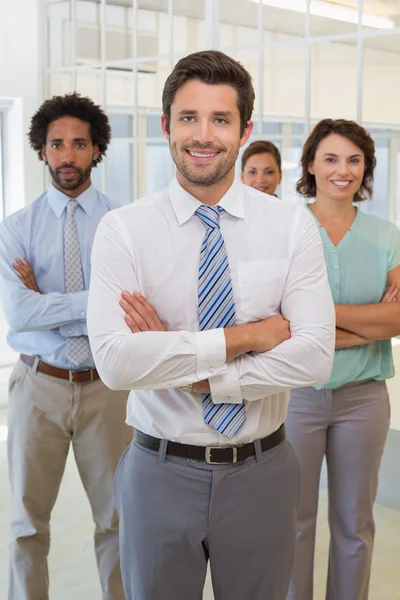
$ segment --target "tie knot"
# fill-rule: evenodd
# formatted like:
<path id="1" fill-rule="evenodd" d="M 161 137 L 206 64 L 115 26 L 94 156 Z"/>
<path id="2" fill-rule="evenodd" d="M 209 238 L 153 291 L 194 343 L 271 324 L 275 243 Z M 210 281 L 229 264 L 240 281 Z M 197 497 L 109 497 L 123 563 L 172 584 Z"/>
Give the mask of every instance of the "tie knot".
<path id="1" fill-rule="evenodd" d="M 68 202 L 67 207 L 67 214 L 71 215 L 72 214 L 73 216 L 77 208 L 78 204 L 77 200 L 73 199 L 72 199 Z"/>
<path id="2" fill-rule="evenodd" d="M 220 214 L 223 210 L 220 206 L 215 206 L 201 205 L 196 211 L 197 216 L 199 216 L 206 228 L 220 228 Z"/>

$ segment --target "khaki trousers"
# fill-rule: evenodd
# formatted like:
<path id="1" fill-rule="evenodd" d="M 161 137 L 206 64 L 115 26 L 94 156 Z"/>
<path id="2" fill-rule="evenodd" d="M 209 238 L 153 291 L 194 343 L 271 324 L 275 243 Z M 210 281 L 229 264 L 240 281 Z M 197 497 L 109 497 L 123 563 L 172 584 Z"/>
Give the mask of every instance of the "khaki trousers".
<path id="1" fill-rule="evenodd" d="M 95 526 L 94 544 L 104 600 L 124 600 L 124 594 L 122 586 L 119 559 L 118 520 L 113 503 L 113 477 L 119 458 L 132 439 L 132 428 L 125 424 L 125 415 L 128 392 L 112 392 L 99 380 L 85 384 L 75 384 L 36 372 L 36 364 L 32 369 L 19 360 L 9 381 L 9 418 L 8 453 L 9 473 L 12 495 L 12 512 L 10 558 L 9 600 L 47 600 L 49 583 L 47 559 L 50 545 L 50 515 L 56 500 L 71 442 L 81 479 L 90 502 Z M 66 518 L 74 518 L 72 511 Z"/>

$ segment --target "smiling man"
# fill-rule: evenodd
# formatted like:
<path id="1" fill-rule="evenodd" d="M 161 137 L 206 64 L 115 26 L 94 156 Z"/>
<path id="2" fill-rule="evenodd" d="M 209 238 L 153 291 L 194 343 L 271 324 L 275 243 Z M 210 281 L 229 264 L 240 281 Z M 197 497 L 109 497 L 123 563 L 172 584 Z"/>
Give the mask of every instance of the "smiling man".
<path id="1" fill-rule="evenodd" d="M 121 524 L 121 564 L 125 593 L 128 600 L 197 600 L 201 597 L 209 559 L 216 600 L 284 600 L 287 594 L 295 544 L 295 511 L 299 490 L 298 465 L 285 436 L 284 424 L 290 389 L 324 381 L 329 377 L 334 345 L 334 313 L 319 233 L 311 215 L 303 207 L 286 205 L 235 180 L 235 164 L 239 150 L 251 136 L 254 93 L 250 75 L 239 63 L 221 52 L 207 51 L 188 56 L 179 61 L 164 86 L 162 126 L 178 171 L 168 188 L 105 216 L 96 234 L 92 259 L 92 279 L 89 297 L 88 328 L 97 367 L 105 383 L 114 389 L 130 389 L 127 422 L 135 428 L 135 439 L 122 458 L 116 473 L 115 493 Z"/>
<path id="2" fill-rule="evenodd" d="M 32 119 L 29 137 L 31 146 L 48 166 L 52 181 L 47 191 L 32 203 L 3 221 L 0 226 L 0 270 L 2 302 L 10 328 L 7 342 L 20 356 L 9 383 L 9 420 L 8 457 L 13 506 L 10 560 L 9 600 L 47 600 L 49 587 L 47 560 L 50 542 L 50 518 L 64 470 L 69 448 L 72 444 L 79 472 L 90 502 L 95 523 L 95 546 L 104 600 L 124 600 L 119 563 L 118 521 L 113 502 L 113 478 L 118 459 L 132 438 L 131 429 L 124 424 L 127 393 L 111 391 L 102 383 L 95 368 L 87 335 L 86 318 L 92 242 L 99 220 L 115 206 L 91 185 L 91 170 L 103 159 L 111 136 L 107 115 L 89 99 L 72 94 L 54 97 L 44 102 Z M 65 518 L 74 518 L 73 511 Z"/>

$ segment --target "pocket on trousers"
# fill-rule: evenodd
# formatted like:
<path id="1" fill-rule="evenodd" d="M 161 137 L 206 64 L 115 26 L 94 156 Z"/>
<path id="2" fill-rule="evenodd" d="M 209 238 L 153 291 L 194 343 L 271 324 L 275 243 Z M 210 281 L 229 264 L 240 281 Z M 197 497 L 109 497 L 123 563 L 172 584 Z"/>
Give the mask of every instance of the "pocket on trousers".
<path id="1" fill-rule="evenodd" d="M 120 470 L 122 464 L 127 454 L 130 450 L 133 443 L 133 440 L 124 451 L 121 456 L 116 467 L 114 475 L 114 503 L 118 513 L 117 492 L 117 477 Z"/>
<path id="2" fill-rule="evenodd" d="M 8 393 L 10 394 L 16 385 L 23 382 L 25 378 L 28 371 L 29 367 L 24 364 L 21 360 L 18 360 L 10 376 L 8 384 Z"/>

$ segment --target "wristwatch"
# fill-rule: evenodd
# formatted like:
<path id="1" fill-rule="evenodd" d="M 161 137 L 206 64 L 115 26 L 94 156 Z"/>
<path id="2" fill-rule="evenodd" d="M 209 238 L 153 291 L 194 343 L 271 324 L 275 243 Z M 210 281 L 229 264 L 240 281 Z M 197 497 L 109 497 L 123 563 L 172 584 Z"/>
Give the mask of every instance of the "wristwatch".
<path id="1" fill-rule="evenodd" d="M 186 392 L 192 393 L 193 391 L 193 384 L 191 383 L 192 384 L 187 384 L 183 386 L 180 387 L 180 389 Z"/>

